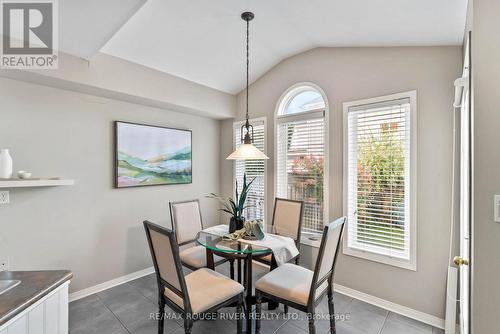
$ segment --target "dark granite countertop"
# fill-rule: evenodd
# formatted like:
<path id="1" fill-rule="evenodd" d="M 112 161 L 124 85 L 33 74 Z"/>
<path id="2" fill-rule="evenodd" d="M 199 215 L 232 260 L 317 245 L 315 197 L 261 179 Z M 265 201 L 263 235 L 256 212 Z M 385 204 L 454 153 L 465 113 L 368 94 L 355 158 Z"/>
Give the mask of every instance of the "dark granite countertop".
<path id="1" fill-rule="evenodd" d="M 0 295 L 0 326 L 4 324 L 11 319 L 64 283 L 72 278 L 72 271 L 64 270 L 54 270 L 50 271 L 8 271 L 0 272 L 0 280 L 21 280 L 20 284 Z"/>

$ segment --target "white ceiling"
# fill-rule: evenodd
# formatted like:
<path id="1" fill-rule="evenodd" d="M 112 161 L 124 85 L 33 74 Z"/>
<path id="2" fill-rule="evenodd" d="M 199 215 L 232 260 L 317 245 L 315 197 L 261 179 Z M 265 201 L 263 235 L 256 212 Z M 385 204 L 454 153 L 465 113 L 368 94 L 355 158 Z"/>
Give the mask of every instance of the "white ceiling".
<path id="1" fill-rule="evenodd" d="M 67 53 L 88 59 L 97 53 L 108 41 L 130 18 L 147 0 L 63 0 L 58 2 L 59 6 L 59 24 L 60 38 L 59 49 Z"/>
<path id="2" fill-rule="evenodd" d="M 244 86 L 245 23 L 239 18 L 242 11 L 251 10 L 257 16 L 251 23 L 251 80 L 256 79 L 283 59 L 306 50 L 322 46 L 402 46 L 425 45 L 461 45 L 465 24 L 467 0 L 243 0 L 190 0 L 186 1 L 170 0 L 148 0 L 100 51 L 230 93 L 239 92 Z"/>

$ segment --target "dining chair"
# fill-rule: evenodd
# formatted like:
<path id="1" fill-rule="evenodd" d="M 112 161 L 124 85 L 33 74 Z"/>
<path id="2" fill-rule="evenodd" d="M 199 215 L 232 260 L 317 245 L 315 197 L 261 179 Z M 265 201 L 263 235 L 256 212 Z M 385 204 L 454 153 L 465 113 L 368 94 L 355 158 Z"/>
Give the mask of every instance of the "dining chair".
<path id="1" fill-rule="evenodd" d="M 304 202 L 281 198 L 275 198 L 274 208 L 272 222 L 272 232 L 279 235 L 292 238 L 295 242 L 297 248 L 300 251 L 300 240 L 303 217 Z M 272 254 L 255 259 L 255 261 L 271 266 L 272 258 Z M 300 252 L 298 255 L 289 261 L 295 261 L 295 265 L 299 263 Z"/>
<path id="2" fill-rule="evenodd" d="M 265 275 L 257 281 L 255 286 L 256 294 L 256 334 L 260 333 L 260 325 L 261 306 L 263 298 L 286 305 L 307 313 L 309 322 L 309 334 L 315 334 L 315 309 L 325 294 L 328 294 L 328 300 L 330 324 L 330 330 L 332 334 L 336 334 L 335 321 L 335 316 L 333 298 L 333 278 L 335 266 L 339 251 L 346 217 L 342 217 L 326 226 L 325 226 L 314 272 L 308 269 L 289 263 L 284 264 Z"/>
<path id="3" fill-rule="evenodd" d="M 244 287 L 240 284 L 219 273 L 207 268 L 198 269 L 185 276 L 183 272 L 179 252 L 179 248 L 173 231 L 148 221 L 143 221 L 144 226 L 156 274 L 159 293 L 159 303 L 158 334 L 164 334 L 165 304 L 181 315 L 184 321 L 184 329 L 186 334 L 191 333 L 194 321 L 198 320 L 203 313 L 209 314 L 221 308 L 236 305 L 237 334 L 242 334 L 242 323 L 241 319 Z"/>
<path id="4" fill-rule="evenodd" d="M 182 246 L 194 243 L 198 232 L 203 229 L 203 225 L 199 200 L 191 200 L 179 202 L 169 202 L 172 225 L 175 232 L 177 243 Z M 180 250 L 180 256 L 182 264 L 189 269 L 194 270 L 207 267 L 207 261 L 206 248 L 198 245 L 191 247 Z M 230 265 L 230 277 L 234 280 L 234 259 L 226 259 L 218 256 L 214 256 L 215 267 L 229 261 Z"/>

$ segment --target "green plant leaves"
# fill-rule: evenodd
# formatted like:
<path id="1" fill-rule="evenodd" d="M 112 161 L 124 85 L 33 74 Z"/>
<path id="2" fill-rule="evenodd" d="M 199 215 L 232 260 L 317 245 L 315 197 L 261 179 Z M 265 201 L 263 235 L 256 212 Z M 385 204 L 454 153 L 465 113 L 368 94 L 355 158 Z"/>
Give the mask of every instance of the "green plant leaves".
<path id="1" fill-rule="evenodd" d="M 205 197 L 210 198 L 217 199 L 224 208 L 220 209 L 221 211 L 226 212 L 232 215 L 236 219 L 241 219 L 244 211 L 247 207 L 252 207 L 253 205 L 244 206 L 250 189 L 252 184 L 256 178 L 253 178 L 247 185 L 247 180 L 246 173 L 244 173 L 243 182 L 243 187 L 240 194 L 239 192 L 238 181 L 236 180 L 235 194 L 236 196 L 234 200 L 233 199 L 220 196 L 213 193 Z"/>

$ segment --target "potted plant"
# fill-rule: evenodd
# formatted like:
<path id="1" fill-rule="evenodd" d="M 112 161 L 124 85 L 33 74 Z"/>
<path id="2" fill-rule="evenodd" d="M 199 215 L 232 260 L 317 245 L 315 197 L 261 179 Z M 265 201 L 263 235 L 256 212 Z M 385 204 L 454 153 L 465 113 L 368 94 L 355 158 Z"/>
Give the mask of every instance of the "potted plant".
<path id="1" fill-rule="evenodd" d="M 239 192 L 237 179 L 236 182 L 235 199 L 222 197 L 213 193 L 207 197 L 216 199 L 224 206 L 220 210 L 228 213 L 231 215 L 229 227 L 229 234 L 244 227 L 245 218 L 243 216 L 243 212 L 246 208 L 251 206 L 245 206 L 246 199 L 249 191 L 252 184 L 255 180 L 255 178 L 247 183 L 246 173 L 243 178 L 243 186 L 240 194 Z"/>

